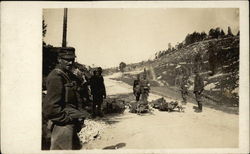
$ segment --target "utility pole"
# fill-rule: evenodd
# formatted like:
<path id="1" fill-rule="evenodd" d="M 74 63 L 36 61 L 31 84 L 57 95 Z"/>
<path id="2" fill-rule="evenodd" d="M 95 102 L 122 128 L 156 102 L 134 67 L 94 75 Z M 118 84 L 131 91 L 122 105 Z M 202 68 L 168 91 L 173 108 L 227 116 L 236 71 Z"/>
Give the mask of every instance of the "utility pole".
<path id="1" fill-rule="evenodd" d="M 62 47 L 66 47 L 67 45 L 67 39 L 66 41 L 67 35 L 67 12 L 68 12 L 67 8 L 64 8 L 64 12 L 63 27 L 63 34 L 62 43 Z"/>

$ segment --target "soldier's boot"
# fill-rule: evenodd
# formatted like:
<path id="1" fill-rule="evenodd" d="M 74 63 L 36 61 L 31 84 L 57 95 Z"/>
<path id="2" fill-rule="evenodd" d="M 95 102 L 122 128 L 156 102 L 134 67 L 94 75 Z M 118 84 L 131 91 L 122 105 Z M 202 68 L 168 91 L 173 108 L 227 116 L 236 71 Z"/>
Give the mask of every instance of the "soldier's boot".
<path id="1" fill-rule="evenodd" d="M 200 103 L 200 110 L 202 113 L 202 103 Z"/>
<path id="2" fill-rule="evenodd" d="M 200 101 L 198 101 L 198 108 L 201 113 L 202 111 L 202 105 Z"/>
<path id="3" fill-rule="evenodd" d="M 93 104 L 92 111 L 92 117 L 95 118 L 97 114 L 96 111 L 96 106 L 97 105 Z"/>

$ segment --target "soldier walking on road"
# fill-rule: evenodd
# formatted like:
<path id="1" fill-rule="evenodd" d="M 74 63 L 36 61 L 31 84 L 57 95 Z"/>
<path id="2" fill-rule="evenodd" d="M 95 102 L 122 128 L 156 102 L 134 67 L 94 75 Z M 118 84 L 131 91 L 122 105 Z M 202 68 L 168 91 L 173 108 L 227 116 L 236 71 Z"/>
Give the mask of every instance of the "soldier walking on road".
<path id="1" fill-rule="evenodd" d="M 93 117 L 96 117 L 97 115 L 101 117 L 103 117 L 103 113 L 101 111 L 101 106 L 103 102 L 103 98 L 104 100 L 106 97 L 106 90 L 103 77 L 102 74 L 102 68 L 100 67 L 98 67 L 97 70 L 94 70 L 94 75 L 91 77 L 90 82 L 91 93 L 93 97 Z M 97 111 L 96 109 L 97 106 Z"/>
<path id="2" fill-rule="evenodd" d="M 194 92 L 196 100 L 198 104 L 198 110 L 199 108 L 198 112 L 202 112 L 202 96 L 201 96 L 204 89 L 204 82 L 203 78 L 202 78 L 197 70 L 193 73 L 195 73 L 194 88 Z"/>
<path id="3" fill-rule="evenodd" d="M 76 92 L 77 86 L 76 81 L 74 81 L 73 73 L 71 71 L 75 58 L 75 49 L 70 47 L 63 47 L 59 52 L 58 56 L 58 60 L 59 64 L 56 67 L 48 76 L 46 84 L 47 90 L 47 94 L 44 99 L 43 104 L 43 109 L 42 111 L 44 119 L 48 120 L 48 126 L 51 131 L 51 143 L 50 150 L 65 150 L 80 149 L 81 147 L 77 134 L 81 129 L 83 124 L 83 120 L 88 117 L 88 114 L 80 111 L 78 105 L 78 101 Z"/>
<path id="4" fill-rule="evenodd" d="M 140 86 L 140 76 L 138 73 L 137 78 L 138 79 L 134 80 L 133 88 L 133 92 L 136 98 L 136 101 L 139 101 L 141 93 Z"/>

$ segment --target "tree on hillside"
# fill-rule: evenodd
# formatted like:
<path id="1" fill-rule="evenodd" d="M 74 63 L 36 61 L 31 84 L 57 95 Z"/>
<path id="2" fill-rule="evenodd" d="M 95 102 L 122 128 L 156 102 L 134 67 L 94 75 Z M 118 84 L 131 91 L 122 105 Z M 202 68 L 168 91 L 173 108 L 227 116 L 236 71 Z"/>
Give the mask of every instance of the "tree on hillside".
<path id="1" fill-rule="evenodd" d="M 186 34 L 188 35 L 185 37 L 185 45 L 187 45 L 191 44 L 190 38 L 190 34 Z"/>
<path id="2" fill-rule="evenodd" d="M 212 38 L 217 38 L 221 35 L 221 31 L 219 27 L 215 28 L 217 29 L 212 29 L 214 28 L 210 29 L 209 33 L 209 37 Z"/>
<path id="3" fill-rule="evenodd" d="M 47 24 L 45 24 L 45 20 L 43 19 L 42 23 L 43 37 L 45 37 L 47 31 L 46 27 L 47 29 Z"/>
<path id="4" fill-rule="evenodd" d="M 214 38 L 214 35 L 215 31 L 212 27 L 209 31 L 208 36 L 209 34 L 209 38 Z"/>
<path id="5" fill-rule="evenodd" d="M 119 64 L 119 68 L 121 72 L 124 72 L 124 68 L 126 67 L 126 63 L 122 62 Z"/>
<path id="6" fill-rule="evenodd" d="M 220 36 L 223 37 L 225 36 L 225 34 L 223 30 L 224 29 L 221 29 Z"/>
<path id="7" fill-rule="evenodd" d="M 228 31 L 227 36 L 234 36 L 231 30 L 231 28 L 232 27 L 228 26 Z"/>
<path id="8" fill-rule="evenodd" d="M 46 37 L 47 28 L 47 24 L 46 24 L 44 19 L 43 18 L 42 25 L 42 32 L 43 38 L 44 39 L 45 35 Z M 43 39 L 43 44 L 43 45 L 47 45 L 46 44 L 44 41 Z"/>
<path id="9" fill-rule="evenodd" d="M 204 32 L 201 32 L 200 36 L 202 41 L 203 40 L 206 38 L 207 38 L 207 34 L 203 31 Z"/>
<path id="10" fill-rule="evenodd" d="M 241 35 L 240 34 L 240 31 L 238 31 L 237 36 Z"/>
<path id="11" fill-rule="evenodd" d="M 158 52 L 156 52 L 155 55 L 155 59 L 159 58 L 158 57 Z"/>
<path id="12" fill-rule="evenodd" d="M 204 40 L 206 37 L 207 39 L 207 34 L 205 32 L 201 32 L 201 33 L 194 31 L 196 32 L 191 33 L 193 34 L 188 34 L 185 38 L 185 45 L 187 45 L 197 42 Z"/>
<path id="13" fill-rule="evenodd" d="M 168 50 L 170 50 L 170 52 L 172 48 L 171 43 L 168 43 Z"/>
<path id="14" fill-rule="evenodd" d="M 183 43 L 178 43 L 176 47 L 178 49 L 180 49 L 184 47 Z"/>

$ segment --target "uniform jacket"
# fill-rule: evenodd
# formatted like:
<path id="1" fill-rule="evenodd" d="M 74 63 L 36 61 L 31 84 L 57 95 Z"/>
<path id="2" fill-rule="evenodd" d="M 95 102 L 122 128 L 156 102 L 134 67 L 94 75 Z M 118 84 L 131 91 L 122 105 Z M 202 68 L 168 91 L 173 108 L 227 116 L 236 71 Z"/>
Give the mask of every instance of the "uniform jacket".
<path id="1" fill-rule="evenodd" d="M 91 77 L 90 82 L 91 94 L 95 96 L 103 96 L 105 95 L 106 97 L 106 90 L 103 77 L 101 76 L 100 76 L 95 75 Z"/>
<path id="2" fill-rule="evenodd" d="M 138 80 L 134 80 L 133 88 L 133 92 L 136 93 L 140 93 L 140 80 L 136 79 Z"/>
<path id="3" fill-rule="evenodd" d="M 197 75 L 195 76 L 194 85 L 194 92 L 201 92 L 204 88 L 204 82 L 203 78 L 199 75 Z"/>
<path id="4" fill-rule="evenodd" d="M 141 91 L 142 93 L 147 92 L 149 92 L 150 89 L 149 82 L 147 79 L 141 79 L 140 81 L 140 85 Z"/>
<path id="5" fill-rule="evenodd" d="M 182 91 L 187 91 L 188 89 L 188 78 L 182 77 L 180 86 Z"/>
<path id="6" fill-rule="evenodd" d="M 50 74 L 48 76 L 46 84 L 47 90 L 47 94 L 44 99 L 43 102 L 43 117 L 48 120 L 50 120 L 55 124 L 60 125 L 75 124 L 78 118 L 83 118 L 84 114 L 78 110 L 78 102 L 76 93 L 76 89 L 74 85 L 75 82 L 71 80 L 72 78 L 70 74 L 65 74 L 58 66 L 56 69 L 52 70 Z"/>

